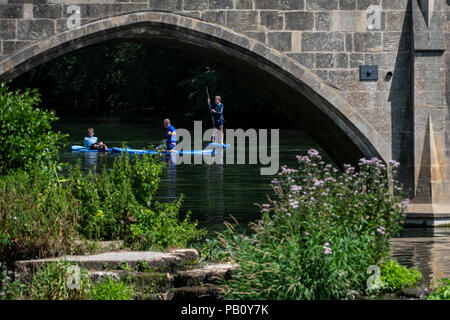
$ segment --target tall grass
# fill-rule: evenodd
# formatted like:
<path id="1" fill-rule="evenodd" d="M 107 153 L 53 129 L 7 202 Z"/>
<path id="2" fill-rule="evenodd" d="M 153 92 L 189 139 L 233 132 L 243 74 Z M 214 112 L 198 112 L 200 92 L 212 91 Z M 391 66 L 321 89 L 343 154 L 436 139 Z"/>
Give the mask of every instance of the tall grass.
<path id="1" fill-rule="evenodd" d="M 37 169 L 30 172 L 19 172 L 6 176 L 0 176 L 0 261 L 6 261 L 10 262 L 19 259 L 55 255 L 67 252 L 77 235 L 77 219 L 81 211 L 79 203 L 68 189 L 64 186 L 62 181 L 52 172 Z"/>

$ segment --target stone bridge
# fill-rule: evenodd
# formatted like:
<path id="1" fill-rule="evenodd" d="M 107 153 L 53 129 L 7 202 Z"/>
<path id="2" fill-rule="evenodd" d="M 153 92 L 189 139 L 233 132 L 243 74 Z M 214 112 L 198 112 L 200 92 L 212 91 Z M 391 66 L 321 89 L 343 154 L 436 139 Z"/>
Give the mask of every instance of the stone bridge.
<path id="1" fill-rule="evenodd" d="M 133 40 L 173 49 L 204 62 L 253 87 L 306 129 L 337 163 L 356 162 L 361 157 L 378 157 L 386 161 L 393 159 L 401 163 L 401 180 L 407 187 L 413 200 L 409 210 L 408 222 L 417 223 L 439 224 L 450 222 L 450 143 L 449 92 L 450 0 L 0 0 L 0 81 L 9 80 L 53 58 L 83 47 L 107 41 Z"/>

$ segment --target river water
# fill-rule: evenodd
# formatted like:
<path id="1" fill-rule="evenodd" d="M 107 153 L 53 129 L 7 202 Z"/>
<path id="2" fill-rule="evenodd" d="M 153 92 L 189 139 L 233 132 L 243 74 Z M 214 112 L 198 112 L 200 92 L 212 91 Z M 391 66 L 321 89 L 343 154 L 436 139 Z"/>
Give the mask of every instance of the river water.
<path id="1" fill-rule="evenodd" d="M 174 165 L 169 160 L 164 169 L 156 199 L 162 201 L 172 201 L 184 193 L 183 210 L 191 210 L 193 218 L 199 221 L 199 226 L 207 228 L 211 232 L 223 230 L 223 220 L 231 220 L 231 216 L 244 226 L 259 218 L 259 210 L 255 203 L 265 203 L 268 195 L 274 195 L 269 184 L 273 177 L 260 175 L 260 165 L 252 164 L 190 165 L 186 164 Z M 161 122 L 144 118 L 139 119 L 109 118 L 83 119 L 65 118 L 54 125 L 55 129 L 69 134 L 69 145 L 82 145 L 88 127 L 93 127 L 97 136 L 110 147 L 126 145 L 133 148 L 142 148 L 160 143 L 166 134 Z M 392 256 L 402 264 L 419 270 L 423 273 L 425 282 L 429 283 L 432 279 L 450 275 L 450 228 L 424 229 L 403 229 L 398 239 L 392 239 Z M 295 168 L 296 162 L 295 155 L 306 153 L 309 148 L 321 149 L 310 137 L 300 130 L 286 129 L 280 131 L 280 164 Z M 103 167 L 110 168 L 116 155 L 100 153 L 73 153 L 69 151 L 61 153 L 61 160 L 73 164 L 80 161 L 85 170 Z"/>

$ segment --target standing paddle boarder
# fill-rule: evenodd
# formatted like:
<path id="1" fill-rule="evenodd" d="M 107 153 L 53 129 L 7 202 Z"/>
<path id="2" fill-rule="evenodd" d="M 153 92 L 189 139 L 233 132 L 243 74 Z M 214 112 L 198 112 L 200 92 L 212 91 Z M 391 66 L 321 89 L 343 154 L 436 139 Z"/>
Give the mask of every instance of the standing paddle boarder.
<path id="1" fill-rule="evenodd" d="M 211 102 L 209 96 L 207 100 L 208 101 L 208 105 L 213 116 L 214 127 L 219 130 L 220 130 L 221 134 L 221 142 L 220 142 L 223 146 L 223 134 L 224 118 L 223 116 L 224 106 L 221 102 L 221 97 L 216 95 L 215 100 L 215 104 L 214 102 L 211 106 Z"/>

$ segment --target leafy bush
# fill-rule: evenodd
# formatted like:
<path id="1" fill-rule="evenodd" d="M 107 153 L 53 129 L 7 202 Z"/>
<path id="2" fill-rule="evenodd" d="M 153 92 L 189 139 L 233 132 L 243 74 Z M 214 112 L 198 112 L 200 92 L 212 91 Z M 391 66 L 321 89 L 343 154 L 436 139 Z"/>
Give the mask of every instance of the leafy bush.
<path id="1" fill-rule="evenodd" d="M 427 300 L 450 300 L 450 278 L 441 278 L 443 279 L 439 279 L 439 286 L 428 296 Z"/>
<path id="2" fill-rule="evenodd" d="M 367 291 L 366 283 L 368 266 L 377 264 L 388 256 L 389 238 L 397 233 L 404 218 L 407 201 L 402 201 L 401 195 L 395 195 L 392 191 L 400 192 L 401 188 L 396 180 L 389 180 L 388 175 L 395 176 L 399 163 L 391 161 L 389 170 L 379 159 L 366 160 L 362 159 L 359 164 L 359 172 L 355 172 L 355 168 L 349 165 L 344 165 L 345 171 L 341 172 L 329 164 L 324 163 L 316 150 L 309 150 L 307 156 L 298 157 L 299 169 L 291 169 L 283 166 L 278 178 L 272 181 L 278 200 L 261 205 L 262 219 L 251 226 L 255 234 L 249 237 L 226 237 L 231 254 L 240 267 L 226 284 L 228 288 L 224 298 L 239 299 L 317 299 L 350 298 L 363 294 Z"/>
<path id="3" fill-rule="evenodd" d="M 69 289 L 67 285 L 69 273 L 68 272 L 69 263 L 65 262 L 58 262 L 56 263 L 50 263 L 45 265 L 32 274 L 27 275 L 12 282 L 6 281 L 3 284 L 5 294 L 3 298 L 8 300 L 12 299 L 16 300 L 20 299 L 41 300 L 83 300 L 89 291 L 90 285 L 90 280 L 87 274 L 81 270 L 80 277 L 80 289 Z"/>
<path id="4" fill-rule="evenodd" d="M 412 286 L 418 283 L 422 278 L 422 274 L 418 271 L 413 269 L 409 269 L 403 266 L 399 265 L 396 261 L 392 260 L 386 260 L 380 267 L 381 286 L 381 290 L 385 291 L 394 292 L 403 288 Z"/>
<path id="5" fill-rule="evenodd" d="M 4 293 L 3 299 L 12 300 L 10 299 L 19 300 L 127 300 L 132 299 L 134 293 L 133 288 L 120 281 L 116 282 L 111 279 L 105 279 L 97 284 L 92 282 L 87 272 L 80 268 L 80 280 L 78 289 L 73 289 L 68 286 L 70 274 L 68 268 L 71 264 L 64 262 L 56 262 L 47 264 L 41 267 L 35 273 L 13 281 L 4 281 L 2 286 Z"/>
<path id="6" fill-rule="evenodd" d="M 99 239 L 124 239 L 129 245 L 143 250 L 151 248 L 184 247 L 189 242 L 201 236 L 205 231 L 196 229 L 198 223 L 190 221 L 190 212 L 187 213 L 183 220 L 179 219 L 179 212 L 182 201 L 182 196 L 173 203 L 165 204 L 151 201 L 157 189 L 163 165 L 156 156 L 146 155 L 130 158 L 125 152 L 115 161 L 113 169 L 85 175 L 78 166 L 72 169 L 69 174 L 69 185 L 75 198 L 80 202 L 82 212 L 79 218 L 79 232 L 88 238 Z"/>
<path id="7" fill-rule="evenodd" d="M 166 204 L 155 202 L 155 209 L 143 209 L 139 210 L 136 217 L 137 222 L 131 226 L 131 235 L 128 240 L 135 248 L 143 250 L 151 248 L 184 247 L 190 242 L 204 235 L 206 231 L 196 229 L 197 222 L 190 222 L 190 211 L 186 214 L 183 220 L 179 220 L 179 211 L 183 197 L 179 197 L 175 202 Z"/>
<path id="8" fill-rule="evenodd" d="M 112 279 L 104 279 L 97 284 L 93 284 L 87 295 L 87 300 L 130 300 L 133 298 L 134 292 L 133 288 L 128 286 L 124 282 L 116 281 Z"/>
<path id="9" fill-rule="evenodd" d="M 195 244 L 194 247 L 196 247 L 199 253 L 199 260 L 202 261 L 221 262 L 226 261 L 230 259 L 230 254 L 228 250 L 226 250 L 226 245 L 221 241 L 221 237 L 217 238 L 208 238 L 202 239 L 202 241 Z"/>
<path id="10" fill-rule="evenodd" d="M 79 203 L 63 185 L 63 181 L 49 171 L 36 169 L 28 173 L 20 171 L 6 176 L 0 176 L 0 261 L 11 261 L 39 256 L 57 255 L 66 252 L 71 246 L 77 235 L 77 228 L 76 221 L 80 211 Z"/>
<path id="11" fill-rule="evenodd" d="M 158 187 L 162 165 L 157 157 L 150 155 L 139 156 L 131 158 L 126 154 L 122 154 L 116 159 L 112 170 L 105 169 L 96 173 L 91 171 L 88 175 L 84 174 L 78 165 L 69 172 L 69 187 L 75 197 L 81 204 L 82 212 L 79 218 L 79 230 L 86 238 L 101 239 L 123 239 L 129 232 L 130 223 L 136 222 L 136 217 L 139 211 L 150 206 L 152 198 Z"/>
<path id="12" fill-rule="evenodd" d="M 28 173 L 16 172 L 6 176 L 0 176 L 0 261 L 12 261 L 23 258 L 31 258 L 57 255 L 70 252 L 74 249 L 73 240 L 83 237 L 90 240 L 121 239 L 131 245 L 142 249 L 186 246 L 188 242 L 202 235 L 204 231 L 196 229 L 197 223 L 191 221 L 189 212 L 182 221 L 178 219 L 182 198 L 169 205 L 151 201 L 159 182 L 159 175 L 162 169 L 162 164 L 157 157 L 151 155 L 130 159 L 127 154 L 116 159 L 113 170 L 84 174 L 78 166 L 71 168 L 67 176 L 61 179 L 57 173 L 37 168 Z"/>
<path id="13" fill-rule="evenodd" d="M 1 82 L 0 89 L 0 174 L 5 174 L 17 169 L 30 170 L 36 166 L 45 167 L 51 167 L 51 162 L 57 157 L 59 147 L 61 147 L 66 136 L 62 134 L 51 131 L 51 123 L 57 120 L 55 113 L 36 108 L 40 101 L 40 97 L 36 89 L 32 91 L 28 90 L 23 93 L 19 91 L 9 92 L 7 86 Z"/>

